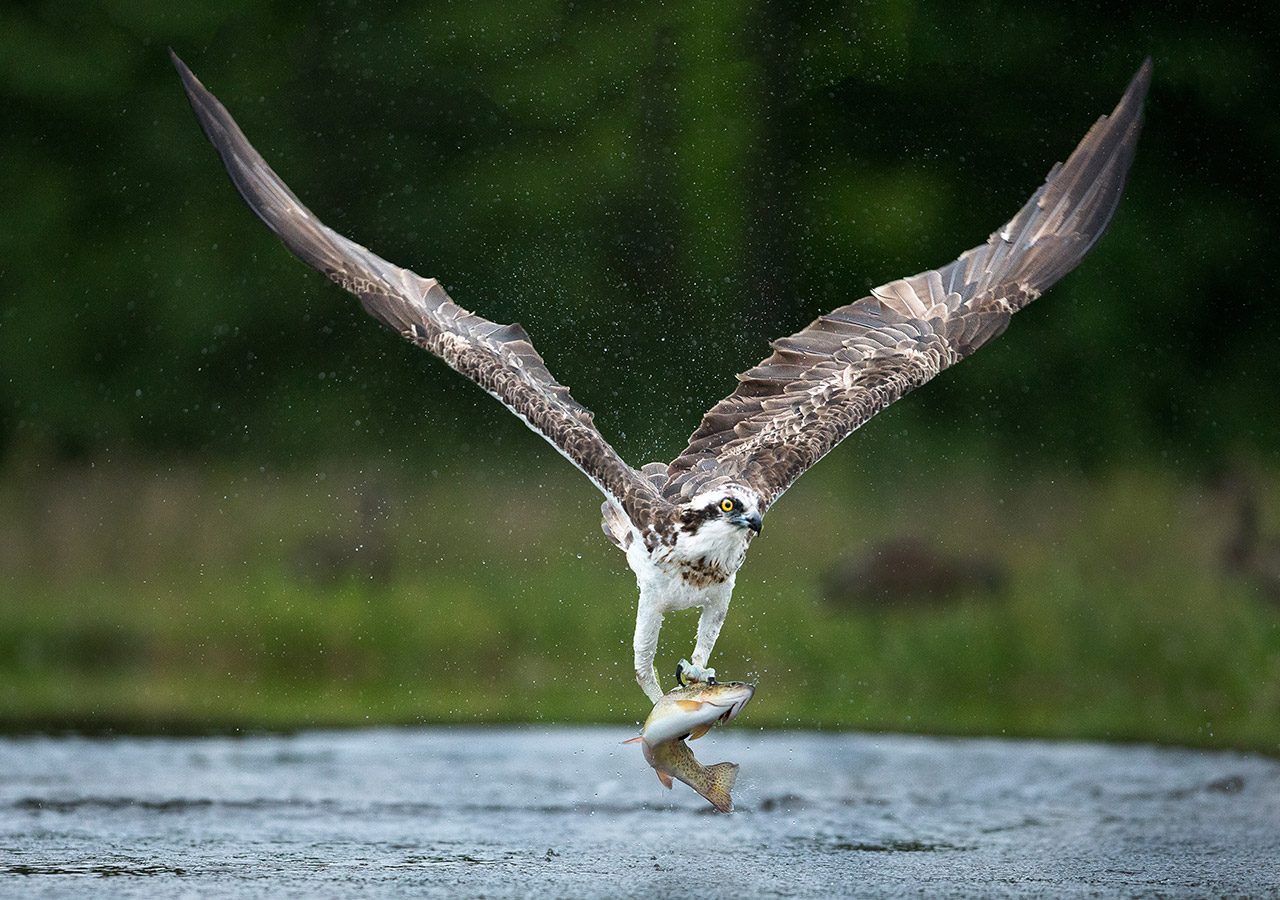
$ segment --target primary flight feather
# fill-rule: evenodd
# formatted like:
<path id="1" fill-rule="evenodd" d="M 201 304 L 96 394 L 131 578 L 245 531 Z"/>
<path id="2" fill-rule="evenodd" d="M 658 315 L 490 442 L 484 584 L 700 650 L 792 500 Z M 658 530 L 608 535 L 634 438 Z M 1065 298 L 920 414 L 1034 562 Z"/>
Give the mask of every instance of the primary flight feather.
<path id="1" fill-rule="evenodd" d="M 707 413 L 683 452 L 670 464 L 650 463 L 638 471 L 626 464 L 595 427 L 591 414 L 553 377 L 521 326 L 497 324 L 455 305 L 437 281 L 396 266 L 328 228 L 305 207 L 251 146 L 230 115 L 176 55 L 171 55 L 197 117 L 245 201 L 295 255 L 359 298 L 369 315 L 435 355 L 495 397 L 579 468 L 607 497 L 603 507 L 605 534 L 624 551 L 641 589 L 633 649 L 637 681 L 654 702 L 663 695 L 653 664 L 663 615 L 670 610 L 697 607 L 701 612 L 692 663 L 681 662 L 682 674 L 696 681 L 715 677 L 707 665 L 728 609 L 736 575 L 765 512 L 798 477 L 874 414 L 1002 333 L 1013 315 L 1077 266 L 1104 231 L 1118 204 L 1139 134 L 1152 63 L 1145 60 L 1114 111 L 1096 122 L 1064 164 L 1054 165 L 1043 185 L 1004 227 L 948 265 L 875 288 L 870 295 L 835 309 L 794 335 L 774 342 L 772 355 L 741 376 L 737 389 Z"/>

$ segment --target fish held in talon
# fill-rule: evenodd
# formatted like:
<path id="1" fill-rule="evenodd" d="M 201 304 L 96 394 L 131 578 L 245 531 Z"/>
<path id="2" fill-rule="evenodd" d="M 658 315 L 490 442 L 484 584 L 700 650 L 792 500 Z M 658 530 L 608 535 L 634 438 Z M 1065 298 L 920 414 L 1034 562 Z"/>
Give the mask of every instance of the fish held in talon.
<path id="1" fill-rule="evenodd" d="M 652 747 L 676 739 L 696 740 L 717 724 L 726 724 L 736 718 L 754 695 L 755 684 L 740 682 L 705 683 L 696 682 L 670 691 L 655 703 L 636 740 L 643 741 L 646 746 Z"/>
<path id="2" fill-rule="evenodd" d="M 716 810 L 723 813 L 733 812 L 731 793 L 740 765 L 729 762 L 722 762 L 709 766 L 700 764 L 684 740 L 676 739 L 651 747 L 646 743 L 641 743 L 645 758 L 655 770 L 659 779 L 666 788 L 672 789 L 674 778 L 686 784 L 711 803 Z"/>
<path id="3" fill-rule="evenodd" d="M 646 761 L 654 768 L 660 782 L 670 790 L 674 779 L 683 782 L 705 798 L 720 812 L 731 812 L 733 808 L 731 794 L 739 766 L 735 763 L 725 762 L 703 767 L 685 742 L 700 738 L 716 724 L 727 724 L 737 717 L 754 695 L 755 685 L 741 682 L 694 683 L 670 691 L 656 702 L 639 735 L 625 743 L 640 743 Z"/>

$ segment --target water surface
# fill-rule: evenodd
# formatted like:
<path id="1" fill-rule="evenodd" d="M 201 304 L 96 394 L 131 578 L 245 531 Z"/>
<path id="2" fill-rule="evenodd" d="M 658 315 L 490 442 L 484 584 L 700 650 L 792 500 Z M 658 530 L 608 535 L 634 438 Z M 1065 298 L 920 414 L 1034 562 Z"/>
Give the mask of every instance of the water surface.
<path id="1" fill-rule="evenodd" d="M 728 759 L 741 763 L 736 814 L 721 816 L 679 782 L 667 793 L 620 729 L 531 727 L 314 732 L 295 735 L 174 739 L 46 737 L 0 739 L 0 892 L 37 892 L 47 896 L 189 892 L 236 896 L 299 893 L 409 892 L 440 895 L 739 895 L 1058 894 L 1275 894 L 1280 886 L 1280 762 L 1250 755 L 1078 744 L 805 733 L 761 733 L 738 727 L 716 732 L 693 745 L 704 763 Z"/>

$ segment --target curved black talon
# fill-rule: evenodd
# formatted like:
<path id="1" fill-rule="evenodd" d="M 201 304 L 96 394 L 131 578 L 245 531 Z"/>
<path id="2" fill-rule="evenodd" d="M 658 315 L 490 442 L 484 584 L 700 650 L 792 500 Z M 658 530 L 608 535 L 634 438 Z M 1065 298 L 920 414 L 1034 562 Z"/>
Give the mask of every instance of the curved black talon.
<path id="1" fill-rule="evenodd" d="M 680 687 L 684 687 L 696 682 L 711 685 L 716 685 L 717 681 L 714 675 L 710 675 L 704 678 L 686 681 L 684 674 L 686 667 L 686 660 L 681 660 L 676 667 L 675 677 L 677 682 Z M 697 669 L 698 667 L 690 665 L 689 667 Z"/>

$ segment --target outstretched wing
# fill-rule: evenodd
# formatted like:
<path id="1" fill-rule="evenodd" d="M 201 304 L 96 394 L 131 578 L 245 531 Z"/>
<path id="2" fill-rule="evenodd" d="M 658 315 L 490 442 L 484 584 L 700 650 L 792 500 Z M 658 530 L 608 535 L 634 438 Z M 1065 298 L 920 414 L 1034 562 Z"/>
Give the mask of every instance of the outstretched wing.
<path id="1" fill-rule="evenodd" d="M 718 480 L 733 481 L 755 489 L 767 507 L 803 473 L 873 415 L 1005 331 L 1011 317 L 1076 266 L 1103 233 L 1119 201 L 1141 128 L 1142 108 L 1152 72 L 1149 58 L 1138 71 L 1112 115 L 1100 117 L 1065 163 L 1053 166 L 1045 183 L 1001 230 L 945 267 L 884 285 L 870 295 L 821 317 L 796 335 L 773 342 L 773 354 L 739 378 L 739 387 L 707 413 L 686 448 L 671 465 L 664 493 L 668 498 L 693 495 Z"/>
<path id="2" fill-rule="evenodd" d="M 521 326 L 497 324 L 455 305 L 437 281 L 393 265 L 325 226 L 307 209 L 255 151 L 227 111 L 172 51 L 172 58 L 200 124 L 219 153 L 238 191 L 257 215 L 295 255 L 359 298 L 365 310 L 380 322 L 431 352 L 494 396 L 568 458 L 639 525 L 652 521 L 657 510 L 668 506 L 653 485 L 625 463 L 595 428 L 591 413 L 571 397 L 569 390 L 554 379 Z"/>

